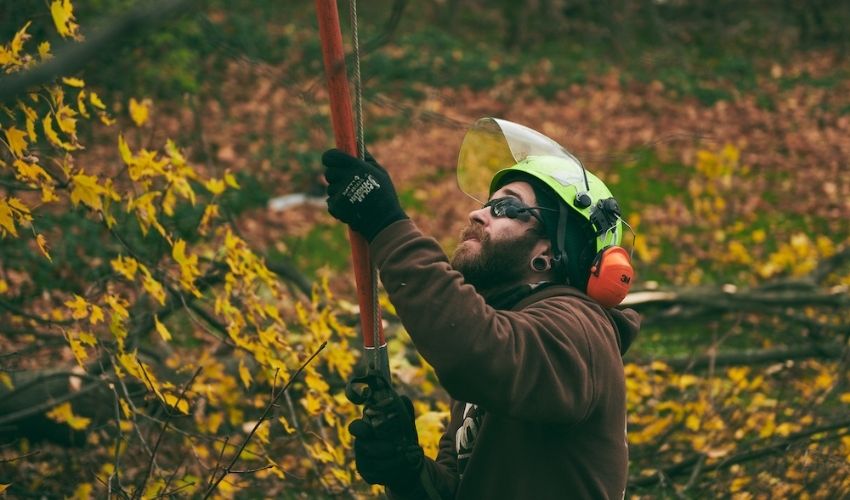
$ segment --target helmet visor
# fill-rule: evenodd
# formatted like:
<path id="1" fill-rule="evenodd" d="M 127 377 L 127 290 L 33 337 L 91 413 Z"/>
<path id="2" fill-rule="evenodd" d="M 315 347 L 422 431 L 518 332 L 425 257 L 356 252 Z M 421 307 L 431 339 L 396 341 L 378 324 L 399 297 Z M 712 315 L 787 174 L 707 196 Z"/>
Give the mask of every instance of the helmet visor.
<path id="1" fill-rule="evenodd" d="M 562 146 L 550 138 L 532 129 L 507 120 L 488 117 L 479 120 L 467 131 L 460 149 L 457 168 L 457 179 L 459 188 L 466 194 L 477 201 L 482 203 L 488 199 L 491 181 L 496 173 L 524 160 L 530 156 L 551 156 L 565 158 L 579 166 L 578 160 Z"/>

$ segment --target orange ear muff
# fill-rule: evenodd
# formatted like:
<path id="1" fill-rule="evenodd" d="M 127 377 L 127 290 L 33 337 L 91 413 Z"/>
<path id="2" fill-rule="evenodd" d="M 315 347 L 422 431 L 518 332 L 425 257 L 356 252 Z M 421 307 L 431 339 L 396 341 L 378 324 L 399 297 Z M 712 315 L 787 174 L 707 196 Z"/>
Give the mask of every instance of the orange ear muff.
<path id="1" fill-rule="evenodd" d="M 587 286 L 587 294 L 606 308 L 611 308 L 621 303 L 628 293 L 632 281 L 634 277 L 634 270 L 631 264 L 629 254 L 620 246 L 608 246 L 600 251 L 595 258 L 591 268 L 591 272 Z"/>

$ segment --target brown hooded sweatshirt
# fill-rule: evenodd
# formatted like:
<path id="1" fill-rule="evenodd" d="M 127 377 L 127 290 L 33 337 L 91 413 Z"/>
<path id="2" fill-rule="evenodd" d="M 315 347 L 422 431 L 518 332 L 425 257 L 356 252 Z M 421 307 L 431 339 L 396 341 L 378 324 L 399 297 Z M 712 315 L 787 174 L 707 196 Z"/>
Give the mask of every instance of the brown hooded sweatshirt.
<path id="1" fill-rule="evenodd" d="M 426 459 L 426 469 L 436 491 L 445 499 L 508 499 L 623 498 L 627 480 L 626 405 L 622 356 L 637 333 L 640 319 L 635 311 L 606 310 L 575 288 L 558 285 L 536 288 L 507 310 L 496 310 L 452 267 L 436 241 L 423 235 L 410 220 L 402 220 L 383 230 L 371 244 L 371 253 L 389 297 L 419 352 L 434 368 L 440 382 L 452 398 L 451 419 L 441 441 L 436 461 Z M 398 498 L 426 498 L 424 489 L 418 484 L 412 491 L 391 493 Z"/>

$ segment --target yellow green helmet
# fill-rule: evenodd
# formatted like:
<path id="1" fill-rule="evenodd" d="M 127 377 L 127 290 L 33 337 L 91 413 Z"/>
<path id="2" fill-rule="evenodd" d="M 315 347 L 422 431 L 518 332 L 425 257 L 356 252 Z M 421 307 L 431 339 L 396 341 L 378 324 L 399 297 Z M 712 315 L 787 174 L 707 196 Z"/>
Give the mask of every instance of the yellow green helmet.
<path id="1" fill-rule="evenodd" d="M 459 155 L 457 173 L 459 188 L 469 196 L 483 203 L 500 187 L 515 176 L 529 176 L 538 180 L 553 191 L 563 203 L 590 223 L 596 235 L 596 246 L 597 252 L 608 246 L 619 245 L 622 239 L 623 225 L 618 204 L 603 181 L 585 169 L 578 159 L 552 139 L 527 127 L 505 120 L 487 117 L 478 120 L 466 134 Z"/>

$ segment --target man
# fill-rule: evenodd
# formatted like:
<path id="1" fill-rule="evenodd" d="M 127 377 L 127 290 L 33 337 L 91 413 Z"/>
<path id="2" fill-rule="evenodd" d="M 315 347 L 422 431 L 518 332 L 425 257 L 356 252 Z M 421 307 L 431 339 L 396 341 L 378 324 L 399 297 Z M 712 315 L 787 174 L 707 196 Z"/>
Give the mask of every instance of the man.
<path id="1" fill-rule="evenodd" d="M 604 184 L 581 168 L 586 186 L 559 184 L 563 171 L 578 166 L 555 157 L 530 157 L 498 173 L 493 180 L 489 202 L 469 214 L 469 223 L 450 261 L 435 241 L 423 235 L 401 209 L 390 176 L 369 156 L 365 162 L 332 149 L 323 155 L 330 213 L 370 241 L 370 251 L 387 293 L 418 351 L 433 366 L 441 383 L 452 398 L 451 417 L 435 461 L 424 457 L 416 442 L 410 401 L 380 408 L 366 406 L 364 417 L 350 424 L 358 470 L 368 483 L 385 485 L 394 498 L 479 498 L 484 499 L 623 498 L 627 479 L 626 406 L 622 356 L 635 336 L 639 325 L 637 313 L 605 308 L 584 293 L 598 249 L 597 241 L 620 225 L 619 211 Z"/>

